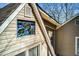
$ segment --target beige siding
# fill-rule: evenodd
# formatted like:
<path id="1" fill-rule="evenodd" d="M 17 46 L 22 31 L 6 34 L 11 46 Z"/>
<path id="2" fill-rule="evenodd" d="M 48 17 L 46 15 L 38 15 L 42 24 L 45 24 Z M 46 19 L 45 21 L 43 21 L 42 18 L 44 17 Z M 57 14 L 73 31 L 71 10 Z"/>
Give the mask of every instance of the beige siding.
<path id="1" fill-rule="evenodd" d="M 59 28 L 56 32 L 56 53 L 59 55 L 67 55 L 67 56 L 71 55 L 75 55 L 75 37 L 78 36 L 79 36 L 79 27 L 76 26 L 75 21 L 77 18 L 79 21 L 79 17 L 77 17 L 75 18 L 63 26 Z"/>
<path id="2" fill-rule="evenodd" d="M 44 41 L 44 39 L 40 29 L 36 21 L 35 20 L 34 16 L 33 15 L 31 10 L 30 9 L 29 13 L 30 11 L 33 17 L 30 18 L 26 17 L 25 18 L 24 11 L 25 13 L 24 9 L 24 7 L 19 13 L 8 26 L 4 31 L 4 32 L 0 34 L 0 55 L 15 55 L 21 52 L 27 49 L 29 49 L 29 47 L 33 46 L 35 44 L 39 45 L 38 44 L 40 43 L 45 45 L 42 45 L 43 49 L 47 49 L 45 47 L 46 45 Z M 35 30 L 36 34 L 34 35 L 30 35 L 26 36 L 28 35 L 21 37 L 18 38 L 17 35 L 17 19 L 22 19 L 31 20 L 36 22 L 36 31 Z M 48 54 L 44 54 L 42 53 L 47 52 L 47 50 L 41 53 L 43 55 L 47 55 Z M 26 5 L 27 7 L 27 4 Z M 42 51 L 42 48 L 41 49 Z M 20 52 L 20 50 L 21 50 L 21 51 Z M 2 52 L 1 53 L 1 51 L 2 51 Z M 15 52 L 15 53 L 14 54 L 14 52 Z M 17 52 L 17 53 L 16 54 L 16 52 Z M 24 49 L 24 50 L 23 50 L 23 49 Z"/>

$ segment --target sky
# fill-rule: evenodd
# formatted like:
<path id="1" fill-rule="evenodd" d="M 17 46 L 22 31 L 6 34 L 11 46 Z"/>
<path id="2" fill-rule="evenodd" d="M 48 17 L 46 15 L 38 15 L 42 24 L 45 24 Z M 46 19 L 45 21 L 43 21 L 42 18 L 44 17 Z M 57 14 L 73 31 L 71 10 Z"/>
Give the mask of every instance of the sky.
<path id="1" fill-rule="evenodd" d="M 54 7 L 56 8 L 60 8 L 60 3 L 42 3 L 38 3 L 41 8 L 47 13 L 51 16 L 48 11 L 50 9 Z M 79 3 L 72 3 L 73 5 L 72 9 L 75 10 L 74 13 L 74 15 L 78 13 L 79 13 Z M 2 8 L 9 4 L 10 3 L 0 3 L 0 8 Z M 47 4 L 50 6 L 48 8 L 46 5 Z M 57 5 L 58 4 L 58 7 L 55 7 L 55 5 Z M 66 20 L 61 20 L 63 22 Z M 64 17 L 62 15 L 63 18 L 61 19 L 64 19 Z M 64 15 L 63 12 L 62 14 Z M 52 18 L 53 18 L 53 17 L 52 16 Z"/>
<path id="2" fill-rule="evenodd" d="M 7 3 L 0 3 L 0 8 L 2 8 L 6 6 L 7 5 L 9 4 Z"/>
<path id="3" fill-rule="evenodd" d="M 51 5 L 49 8 L 52 6 L 54 5 L 52 4 L 58 4 L 58 5 L 62 3 L 38 3 L 41 7 L 46 7 L 45 4 L 47 4 Z M 79 3 L 72 3 L 73 5 L 73 9 L 79 9 Z M 44 5 L 45 6 L 43 6 L 43 5 Z"/>
<path id="4" fill-rule="evenodd" d="M 78 10 L 79 8 L 79 3 L 74 3 L 73 5 L 73 9 L 74 9 Z M 2 8 L 10 3 L 0 3 L 0 8 Z M 45 3 L 41 3 L 39 4 L 42 8 Z M 52 3 L 49 3 L 49 5 L 52 5 Z M 55 2 L 55 4 L 56 4 L 56 3 Z"/>
<path id="5" fill-rule="evenodd" d="M 38 5 L 47 13 L 51 16 L 50 12 L 49 14 L 49 9 L 52 9 L 53 7 L 57 9 L 60 9 L 60 5 L 64 5 L 60 3 L 39 3 Z M 74 15 L 72 16 L 75 16 L 78 12 L 79 14 L 79 3 L 72 3 L 72 8 L 70 3 L 70 9 L 71 7 L 73 11 L 74 9 Z M 63 16 L 65 16 L 63 12 L 62 11 L 62 16 L 60 17 L 61 21 L 60 19 L 61 23 L 63 23 L 65 22 L 65 17 Z M 55 6 L 56 4 L 57 6 L 58 7 Z M 48 6 L 47 7 L 47 5 L 48 5 Z M 53 18 L 53 17 L 52 16 L 52 18 Z"/>

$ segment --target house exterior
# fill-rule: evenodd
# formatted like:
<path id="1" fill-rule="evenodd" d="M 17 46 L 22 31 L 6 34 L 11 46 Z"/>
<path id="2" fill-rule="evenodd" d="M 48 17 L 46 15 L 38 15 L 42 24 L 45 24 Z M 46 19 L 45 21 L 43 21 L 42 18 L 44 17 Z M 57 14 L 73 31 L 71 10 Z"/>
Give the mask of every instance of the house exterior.
<path id="1" fill-rule="evenodd" d="M 7 8 L 1 10 L 1 12 L 5 10 L 5 12 L 0 14 L 1 18 L 0 19 L 1 20 L 0 23 L 0 56 L 44 56 L 51 55 L 49 48 L 50 48 L 50 47 L 55 49 L 55 41 L 56 35 L 55 37 L 56 30 L 55 32 L 56 28 L 60 25 L 58 23 L 51 18 L 44 12 L 40 9 L 38 11 L 40 12 L 38 13 L 41 18 L 39 19 L 41 19 L 43 24 L 41 25 L 38 23 L 41 23 L 36 20 L 37 18 L 34 13 L 33 9 L 31 8 L 29 4 L 25 3 L 27 4 L 24 3 L 22 4 L 9 4 Z M 47 36 L 45 34 L 43 29 L 44 26 L 45 26 L 44 30 L 46 27 Z M 49 39 L 48 41 L 44 40 L 48 38 L 45 38 L 48 37 Z M 52 52 L 54 52 L 53 49 Z M 41 26 L 42 26 L 43 26 L 42 28 Z M 10 9 L 7 9 L 8 8 Z M 6 16 L 7 15 L 9 16 Z M 54 43 L 51 43 L 52 42 Z"/>
<path id="2" fill-rule="evenodd" d="M 75 56 L 79 55 L 79 16 L 78 14 L 73 17 L 69 20 L 63 24 L 61 25 L 58 23 L 43 11 L 42 9 L 36 7 L 39 7 L 35 4 L 29 3 L 31 4 L 25 3 L 12 3 L 10 4 L 9 4 L 5 7 L 1 9 L 0 10 L 0 56 L 53 56 L 57 55 L 64 56 Z"/>
<path id="3" fill-rule="evenodd" d="M 55 44 L 56 50 L 55 51 L 57 55 L 66 56 L 74 56 L 79 55 L 79 40 L 78 42 L 79 36 L 79 15 L 78 14 L 76 15 L 68 21 L 63 24 L 57 28 L 56 33 L 56 39 L 55 43 L 57 44 Z"/>

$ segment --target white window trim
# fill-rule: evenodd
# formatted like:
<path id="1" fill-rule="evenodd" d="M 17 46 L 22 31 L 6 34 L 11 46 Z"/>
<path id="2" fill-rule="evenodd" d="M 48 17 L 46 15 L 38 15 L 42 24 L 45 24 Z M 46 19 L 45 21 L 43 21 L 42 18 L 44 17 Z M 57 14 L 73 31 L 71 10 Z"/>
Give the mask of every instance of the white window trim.
<path id="1" fill-rule="evenodd" d="M 75 37 L 75 55 L 79 55 L 77 53 L 77 41 L 79 37 Z"/>

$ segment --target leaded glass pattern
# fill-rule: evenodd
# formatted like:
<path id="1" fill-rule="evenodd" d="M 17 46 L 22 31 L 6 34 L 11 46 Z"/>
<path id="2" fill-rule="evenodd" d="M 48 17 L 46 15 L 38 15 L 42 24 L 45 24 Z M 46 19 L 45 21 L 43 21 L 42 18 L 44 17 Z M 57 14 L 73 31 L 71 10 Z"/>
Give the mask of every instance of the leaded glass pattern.
<path id="1" fill-rule="evenodd" d="M 17 20 L 17 37 L 21 37 L 22 36 L 35 34 L 35 22 L 33 21 L 21 20 Z"/>

